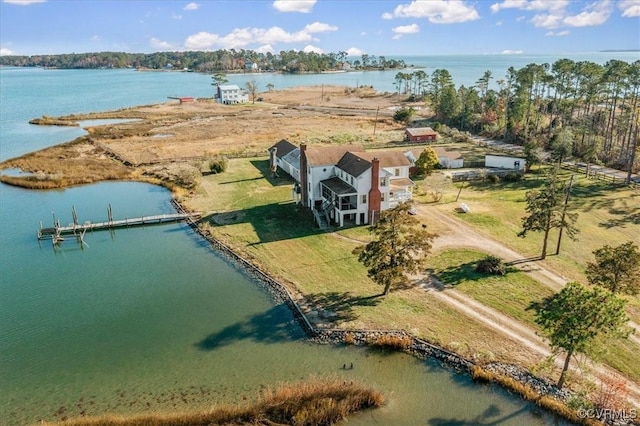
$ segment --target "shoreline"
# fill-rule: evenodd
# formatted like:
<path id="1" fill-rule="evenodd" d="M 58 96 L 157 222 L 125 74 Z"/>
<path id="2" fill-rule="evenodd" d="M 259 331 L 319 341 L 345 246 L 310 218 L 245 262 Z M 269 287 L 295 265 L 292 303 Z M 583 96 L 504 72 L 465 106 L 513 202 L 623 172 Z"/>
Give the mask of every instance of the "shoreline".
<path id="1" fill-rule="evenodd" d="M 568 407 L 572 394 L 569 390 L 558 388 L 555 384 L 537 376 L 519 365 L 497 361 L 481 364 L 414 336 L 402 329 L 386 329 L 380 330 L 324 328 L 319 324 L 314 325 L 307 317 L 285 284 L 281 283 L 259 267 L 239 254 L 231 247 L 201 228 L 195 220 L 187 220 L 188 225 L 203 239 L 228 260 L 235 264 L 264 286 L 274 299 L 282 302 L 288 307 L 296 321 L 310 341 L 317 344 L 367 346 L 378 346 L 393 350 L 400 350 L 419 359 L 434 359 L 444 366 L 458 373 L 469 374 L 474 382 L 483 382 L 492 383 L 518 395 L 523 400 L 533 402 L 549 412 L 576 423 L 591 424 L 590 419 L 584 419 L 579 416 L 578 412 Z M 172 197 L 172 203 L 178 212 L 188 212 L 178 200 Z M 401 343 L 397 345 L 383 343 L 388 341 Z"/>
<path id="2" fill-rule="evenodd" d="M 403 330 L 357 330 L 319 329 L 312 324 L 285 285 L 271 278 L 268 274 L 252 263 L 235 253 L 232 248 L 217 240 L 212 236 L 206 236 L 207 231 L 201 230 L 201 236 L 212 244 L 218 244 L 218 248 L 223 252 L 228 251 L 231 258 L 238 257 L 237 261 L 243 269 L 253 271 L 257 279 L 262 282 L 274 293 L 279 294 L 283 301 L 288 305 L 297 321 L 307 322 L 308 329 L 302 324 L 303 328 L 312 341 L 321 344 L 355 344 L 362 345 L 373 344 L 377 337 L 384 335 L 402 339 L 408 336 L 412 339 L 410 350 L 404 350 L 420 357 L 433 357 L 458 371 L 462 371 L 473 375 L 477 364 L 458 355 L 409 335 Z M 498 382 L 507 389 L 513 390 L 523 397 L 527 393 L 520 392 L 510 385 L 506 379 L 510 378 L 524 385 L 528 384 L 529 380 L 535 381 L 535 376 L 528 372 L 531 377 L 517 373 L 523 369 L 514 364 L 495 363 L 494 365 L 487 364 L 481 367 L 489 366 L 496 372 L 494 379 L 488 380 Z M 132 174 L 128 180 L 151 183 L 165 187 L 172 191 L 174 200 L 178 193 L 178 186 L 170 181 L 165 180 L 152 182 L 139 175 L 136 176 Z M 102 182 L 109 180 L 101 177 L 97 177 L 93 182 L 79 182 L 74 185 Z M 143 171 L 138 165 L 131 165 L 130 171 Z M 543 391 L 548 383 L 539 378 Z M 513 372 L 514 377 L 503 373 L 505 372 Z M 115 162 L 126 163 L 118 158 Z M 73 143 L 72 141 L 58 146 Z M 482 378 L 482 373 L 477 375 Z M 540 394 L 537 398 L 541 398 Z"/>

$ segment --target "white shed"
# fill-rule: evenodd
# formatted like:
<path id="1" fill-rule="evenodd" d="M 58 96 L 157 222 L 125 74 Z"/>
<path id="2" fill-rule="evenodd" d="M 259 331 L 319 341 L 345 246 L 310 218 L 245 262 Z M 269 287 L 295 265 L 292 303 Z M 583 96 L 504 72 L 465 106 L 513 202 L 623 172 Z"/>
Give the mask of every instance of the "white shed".
<path id="1" fill-rule="evenodd" d="M 525 170 L 526 161 L 525 158 L 519 157 L 510 156 L 502 155 L 485 155 L 485 167 L 490 168 L 509 169 L 521 171 Z"/>

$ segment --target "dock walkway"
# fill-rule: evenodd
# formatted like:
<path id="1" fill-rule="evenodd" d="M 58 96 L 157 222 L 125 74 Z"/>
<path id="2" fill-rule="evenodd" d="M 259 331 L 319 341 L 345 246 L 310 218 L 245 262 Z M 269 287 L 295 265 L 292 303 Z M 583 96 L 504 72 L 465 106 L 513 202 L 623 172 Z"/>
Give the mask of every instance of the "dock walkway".
<path id="1" fill-rule="evenodd" d="M 74 223 L 67 226 L 61 226 L 57 225 L 49 228 L 40 228 L 37 235 L 39 240 L 48 239 L 57 239 L 66 235 L 72 235 L 89 231 L 136 226 L 140 226 L 150 224 L 158 224 L 172 222 L 176 222 L 184 220 L 191 220 L 200 216 L 198 213 L 190 213 L 183 212 L 179 213 L 146 216 L 134 218 L 118 220 L 111 220 L 103 222 L 93 222 L 87 221 L 83 223 Z"/>

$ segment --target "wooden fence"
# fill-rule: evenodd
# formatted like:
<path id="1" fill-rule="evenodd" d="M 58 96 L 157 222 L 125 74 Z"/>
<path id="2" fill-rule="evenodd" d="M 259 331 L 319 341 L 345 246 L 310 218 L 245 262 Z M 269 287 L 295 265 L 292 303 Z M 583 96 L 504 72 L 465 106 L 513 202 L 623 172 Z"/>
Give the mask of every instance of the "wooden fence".
<path id="1" fill-rule="evenodd" d="M 599 166 L 591 166 L 581 163 L 563 163 L 561 168 L 585 175 L 587 178 L 600 180 L 614 184 L 622 185 L 626 185 L 627 176 L 624 172 L 612 169 L 603 168 Z M 628 185 L 633 188 L 636 189 L 640 187 L 640 177 L 632 176 L 631 180 Z"/>

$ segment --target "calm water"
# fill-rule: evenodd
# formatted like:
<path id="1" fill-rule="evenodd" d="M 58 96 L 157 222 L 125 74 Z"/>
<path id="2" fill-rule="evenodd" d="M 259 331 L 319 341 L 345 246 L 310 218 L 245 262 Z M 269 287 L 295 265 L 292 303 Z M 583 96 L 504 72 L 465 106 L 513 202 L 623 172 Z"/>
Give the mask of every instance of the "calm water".
<path id="1" fill-rule="evenodd" d="M 80 220 L 105 221 L 107 204 L 111 204 L 117 219 L 171 211 L 169 193 L 164 189 L 141 183 L 106 183 L 55 191 L 27 191 L 0 184 L 0 425 L 21 425 L 68 415 L 177 410 L 254 395 L 264 386 L 316 376 L 361 380 L 382 390 L 390 401 L 384 408 L 349 419 L 350 424 L 426 424 L 444 420 L 474 422 L 503 420 L 503 424 L 549 424 L 550 417 L 540 417 L 532 407 L 494 387 L 473 385 L 468 378 L 402 354 L 384 355 L 364 349 L 321 346 L 306 344 L 289 311 L 270 297 L 260 285 L 217 254 L 184 224 L 88 233 L 84 250 L 74 241 L 65 241 L 59 250 L 34 238 L 40 221 L 49 226 L 53 211 L 63 224 L 71 222 L 71 206 L 76 205 Z M 210 96 L 209 77 L 192 73 L 141 73 L 133 71 L 47 71 L 39 69 L 1 69 L 0 157 L 6 159 L 77 137 L 83 130 L 32 126 L 26 123 L 32 117 L 103 110 L 164 101 L 168 95 Z M 343 84 L 341 75 L 317 76 L 269 76 L 277 87 L 311 84 Z M 354 370 L 341 370 L 342 363 L 354 362 Z M 383 73 L 372 73 L 365 78 L 381 78 Z"/>

